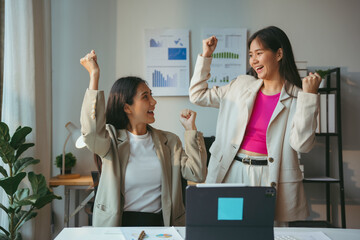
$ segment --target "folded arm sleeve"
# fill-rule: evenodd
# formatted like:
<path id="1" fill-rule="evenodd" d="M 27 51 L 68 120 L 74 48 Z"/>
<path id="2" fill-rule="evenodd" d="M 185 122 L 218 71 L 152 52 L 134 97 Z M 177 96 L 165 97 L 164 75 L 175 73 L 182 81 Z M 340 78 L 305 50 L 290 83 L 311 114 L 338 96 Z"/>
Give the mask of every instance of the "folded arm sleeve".
<path id="1" fill-rule="evenodd" d="M 176 146 L 177 151 L 181 151 L 181 169 L 182 175 L 185 179 L 196 182 L 204 182 L 206 177 L 207 171 L 206 163 L 207 157 L 205 145 L 202 133 L 195 130 L 186 130 L 185 133 L 185 151 L 182 147 L 181 141 L 178 137 L 177 142 L 177 148 Z"/>
<path id="2" fill-rule="evenodd" d="M 317 118 L 319 106 L 319 95 L 310 93 L 299 92 L 298 95 L 296 110 L 294 115 L 290 138 L 290 144 L 294 150 L 305 153 L 311 150 L 315 142 L 315 133 L 317 125 Z"/>
<path id="3" fill-rule="evenodd" d="M 229 88 L 229 84 L 221 87 L 215 86 L 209 90 L 207 81 L 210 77 L 210 67 L 212 58 L 205 58 L 199 55 L 197 59 L 195 67 L 193 76 L 191 80 L 189 91 L 189 97 L 191 102 L 198 105 L 203 106 L 210 107 L 219 108 L 221 100 L 224 95 Z"/>
<path id="4" fill-rule="evenodd" d="M 111 141 L 108 133 L 106 129 L 105 104 L 104 95 L 104 91 L 93 90 L 87 89 L 84 98 L 81 111 L 81 115 L 80 119 L 81 125 L 81 131 L 85 142 L 89 150 L 97 154 L 101 157 L 105 156 L 109 150 Z"/>

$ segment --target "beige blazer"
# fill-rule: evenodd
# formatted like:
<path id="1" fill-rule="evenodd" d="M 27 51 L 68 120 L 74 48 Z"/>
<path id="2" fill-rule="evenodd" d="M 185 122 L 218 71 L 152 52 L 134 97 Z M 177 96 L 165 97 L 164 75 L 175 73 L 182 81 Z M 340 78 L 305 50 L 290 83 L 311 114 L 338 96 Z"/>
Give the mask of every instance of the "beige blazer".
<path id="1" fill-rule="evenodd" d="M 130 144 L 126 129 L 118 130 L 113 126 L 109 124 L 105 124 L 105 103 L 103 91 L 90 90 L 88 89 L 85 94 L 81 112 L 81 130 L 86 144 L 89 150 L 99 155 L 102 160 L 102 171 L 98 188 L 95 200 L 93 219 L 93 226 L 101 227 L 110 226 L 121 226 L 121 222 L 124 203 L 124 178 L 129 156 Z M 202 133 L 195 131 L 185 131 L 185 151 L 182 147 L 179 137 L 172 133 L 159 130 L 148 126 L 148 130 L 152 137 L 157 155 L 161 163 L 162 169 L 161 202 L 164 224 L 166 226 L 174 225 L 182 227 L 185 223 L 185 209 L 183 203 L 181 181 L 181 177 L 196 182 L 204 182 L 206 175 L 206 153 L 204 141 Z"/>
<path id="2" fill-rule="evenodd" d="M 302 182 L 303 178 L 298 162 L 297 152 L 307 152 L 311 150 L 315 141 L 316 118 L 318 113 L 319 96 L 315 94 L 304 93 L 298 88 L 292 85 L 290 92 L 295 98 L 290 96 L 283 88 L 280 95 L 279 101 L 272 115 L 266 134 L 266 138 L 269 161 L 269 174 L 268 185 L 277 188 L 277 196 L 275 220 L 280 221 L 292 221 L 306 218 L 308 214 L 307 205 Z M 208 168 L 207 183 L 221 183 L 241 145 L 257 94 L 263 84 L 262 80 L 246 75 L 240 76 L 225 86 L 208 89 L 207 81 L 210 77 L 210 67 L 212 58 L 198 57 L 190 86 L 190 101 L 198 105 L 219 108 L 215 141 L 210 149 L 211 157 Z"/>

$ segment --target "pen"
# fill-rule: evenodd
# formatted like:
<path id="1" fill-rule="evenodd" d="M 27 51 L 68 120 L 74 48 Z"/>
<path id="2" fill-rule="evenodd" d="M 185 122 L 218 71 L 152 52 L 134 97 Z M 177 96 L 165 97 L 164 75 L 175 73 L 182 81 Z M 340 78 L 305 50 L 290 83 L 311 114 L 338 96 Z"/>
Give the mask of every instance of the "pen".
<path id="1" fill-rule="evenodd" d="M 144 230 L 140 233 L 140 234 L 138 238 L 138 240 L 143 240 L 145 238 L 146 234 Z"/>

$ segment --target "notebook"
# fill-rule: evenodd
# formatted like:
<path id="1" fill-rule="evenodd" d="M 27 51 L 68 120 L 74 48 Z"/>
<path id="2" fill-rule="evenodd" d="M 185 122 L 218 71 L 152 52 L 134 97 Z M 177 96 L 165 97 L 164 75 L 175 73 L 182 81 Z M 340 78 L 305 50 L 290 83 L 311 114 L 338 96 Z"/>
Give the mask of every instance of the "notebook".
<path id="1" fill-rule="evenodd" d="M 204 239 L 208 240 L 231 239 L 238 239 L 265 240 L 274 239 L 273 225 L 274 220 L 276 193 L 275 188 L 269 187 L 249 187 L 236 184 L 199 184 L 195 186 L 188 186 L 186 190 L 186 240 L 195 240 Z"/>

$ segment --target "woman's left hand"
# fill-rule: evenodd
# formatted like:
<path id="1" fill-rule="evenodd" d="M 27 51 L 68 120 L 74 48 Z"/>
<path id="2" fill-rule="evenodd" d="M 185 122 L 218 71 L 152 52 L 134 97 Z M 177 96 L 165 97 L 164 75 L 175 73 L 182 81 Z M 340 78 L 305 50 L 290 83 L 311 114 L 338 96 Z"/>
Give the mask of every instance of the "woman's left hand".
<path id="1" fill-rule="evenodd" d="M 302 82 L 302 86 L 303 92 L 310 93 L 312 93 L 317 94 L 318 92 L 319 86 L 322 80 L 322 79 L 318 73 L 316 73 L 314 74 L 310 72 L 308 77 L 303 78 Z"/>
<path id="2" fill-rule="evenodd" d="M 181 111 L 180 116 L 180 121 L 183 126 L 185 129 L 186 130 L 197 130 L 195 123 L 196 116 L 196 112 L 193 111 L 189 109 L 185 109 Z"/>

